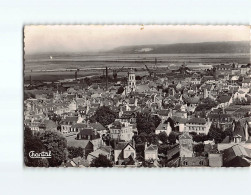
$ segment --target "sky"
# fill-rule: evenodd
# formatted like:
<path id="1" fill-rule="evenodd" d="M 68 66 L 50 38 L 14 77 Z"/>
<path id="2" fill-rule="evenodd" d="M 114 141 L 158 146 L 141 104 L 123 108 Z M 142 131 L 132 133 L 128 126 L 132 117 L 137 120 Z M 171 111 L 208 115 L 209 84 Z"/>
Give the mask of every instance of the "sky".
<path id="1" fill-rule="evenodd" d="M 193 25 L 181 26 L 183 25 L 32 25 L 30 26 L 25 26 L 24 31 L 24 37 L 25 53 L 27 54 L 49 52 L 93 52 L 109 50 L 122 46 L 133 45 L 162 44 L 185 43 L 207 42 L 228 41 L 250 41 L 250 26 L 215 26 L 211 25 L 207 26 Z"/>

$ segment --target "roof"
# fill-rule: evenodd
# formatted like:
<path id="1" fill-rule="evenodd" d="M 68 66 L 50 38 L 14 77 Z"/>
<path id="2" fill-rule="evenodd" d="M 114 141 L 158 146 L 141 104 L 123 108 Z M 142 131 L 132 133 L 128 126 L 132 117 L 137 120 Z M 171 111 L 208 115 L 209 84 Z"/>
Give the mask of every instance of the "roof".
<path id="1" fill-rule="evenodd" d="M 86 128 L 86 124 L 82 123 L 77 123 L 71 126 L 73 128 Z"/>
<path id="2" fill-rule="evenodd" d="M 152 145 L 152 144 L 148 146 L 145 150 L 146 151 L 153 151 L 158 150 L 158 146 L 156 145 Z"/>
<path id="3" fill-rule="evenodd" d="M 194 97 L 186 99 L 186 103 L 187 102 L 191 104 L 198 104 L 200 99 L 199 97 Z"/>
<path id="4" fill-rule="evenodd" d="M 185 123 L 201 124 L 206 124 L 206 119 L 202 118 L 193 118 L 189 120 Z"/>
<path id="5" fill-rule="evenodd" d="M 217 99 L 218 102 L 221 103 L 225 103 L 230 101 L 231 97 L 232 96 L 225 95 L 221 95 L 223 96 L 219 96 Z"/>
<path id="6" fill-rule="evenodd" d="M 66 122 L 75 122 L 79 119 L 78 118 L 77 116 L 73 116 L 71 117 L 67 117 L 63 120 Z"/>
<path id="7" fill-rule="evenodd" d="M 110 153 L 101 149 L 98 149 L 94 151 L 88 154 L 88 155 L 98 158 L 98 157 L 100 154 L 105 155 L 105 156 L 109 154 Z"/>
<path id="8" fill-rule="evenodd" d="M 127 142 L 118 142 L 120 143 L 116 144 L 114 149 L 117 150 L 123 150 L 124 148 L 127 144 Z"/>
<path id="9" fill-rule="evenodd" d="M 160 116 L 168 116 L 169 112 L 169 110 L 165 109 L 166 110 L 162 109 L 164 110 L 159 110 L 158 113 Z"/>
<path id="10" fill-rule="evenodd" d="M 246 83 L 250 84 L 251 83 L 251 79 L 249 78 L 245 78 L 242 82 L 242 83 Z"/>
<path id="11" fill-rule="evenodd" d="M 69 136 L 71 137 L 66 137 L 67 142 L 67 146 L 70 147 L 78 147 L 85 148 L 89 142 L 90 142 L 91 146 L 92 144 L 90 141 L 91 140 L 79 140 L 75 139 L 75 136 Z"/>
<path id="12" fill-rule="evenodd" d="M 102 131 L 107 129 L 100 123 L 98 122 L 94 123 L 90 123 L 89 126 L 92 127 L 92 128 L 97 130 L 98 131 Z"/>
<path id="13" fill-rule="evenodd" d="M 172 118 L 174 122 L 184 124 L 188 121 L 186 120 L 188 119 L 180 117 L 176 116 L 173 116 Z"/>
<path id="14" fill-rule="evenodd" d="M 86 135 L 94 135 L 94 129 L 92 128 L 86 128 L 82 130 L 80 130 L 79 134 L 83 135 L 81 136 Z"/>
<path id="15" fill-rule="evenodd" d="M 238 156 L 240 157 L 244 157 L 251 158 L 251 149 L 246 148 L 241 145 L 237 144 L 223 151 L 223 160 L 226 162 L 228 162 L 232 160 L 236 157 Z"/>
<path id="16" fill-rule="evenodd" d="M 192 139 L 192 136 L 187 132 L 182 132 L 184 133 L 180 135 L 179 138 L 180 139 Z"/>

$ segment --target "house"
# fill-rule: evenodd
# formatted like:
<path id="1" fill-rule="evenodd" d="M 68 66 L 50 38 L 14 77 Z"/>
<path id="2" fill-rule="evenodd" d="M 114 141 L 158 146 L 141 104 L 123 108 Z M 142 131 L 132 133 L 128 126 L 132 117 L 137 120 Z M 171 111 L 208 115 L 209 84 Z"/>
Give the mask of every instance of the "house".
<path id="1" fill-rule="evenodd" d="M 193 113 L 198 105 L 200 100 L 200 98 L 196 96 L 195 97 L 189 98 L 186 100 L 187 106 L 187 110 L 188 112 L 192 112 Z"/>
<path id="2" fill-rule="evenodd" d="M 223 165 L 223 157 L 222 153 L 218 153 L 220 152 L 216 153 L 208 153 L 209 166 L 212 167 L 222 167 Z"/>
<path id="3" fill-rule="evenodd" d="M 160 134 L 161 132 L 165 132 L 169 137 L 169 135 L 174 129 L 174 123 L 172 119 L 170 118 L 169 118 L 165 121 L 160 123 L 156 129 L 155 132 L 155 134 Z"/>
<path id="4" fill-rule="evenodd" d="M 136 153 L 135 147 L 129 142 L 119 142 L 119 143 L 115 145 L 114 150 L 114 161 L 116 165 L 120 165 L 124 164 L 127 165 L 132 163 L 133 164 L 135 163 Z"/>
<path id="5" fill-rule="evenodd" d="M 61 133 L 66 134 L 64 133 L 69 133 L 71 130 L 72 125 L 76 124 L 78 120 L 78 117 L 76 116 L 72 116 L 70 117 L 66 117 L 66 118 L 62 120 L 61 127 Z"/>
<path id="6" fill-rule="evenodd" d="M 245 88 L 250 88 L 251 86 L 251 79 L 249 78 L 245 78 L 242 82 L 242 87 Z"/>
<path id="7" fill-rule="evenodd" d="M 112 139 L 119 140 L 120 136 L 120 133 L 122 126 L 121 122 L 117 121 L 114 121 L 110 127 L 109 129 L 110 131 L 110 136 Z"/>
<path id="8" fill-rule="evenodd" d="M 246 148 L 241 145 L 237 144 L 227 149 L 223 150 L 223 166 L 226 167 L 250 167 L 251 165 L 251 149 Z"/>
<path id="9" fill-rule="evenodd" d="M 196 132 L 198 134 L 205 134 L 207 135 L 209 131 L 211 124 L 212 123 L 203 118 L 192 118 L 188 120 L 187 121 L 185 125 L 185 131 L 190 132 Z"/>
<path id="10" fill-rule="evenodd" d="M 94 151 L 100 147 L 101 145 L 101 140 L 100 135 L 97 131 L 92 128 L 88 127 L 90 128 L 86 128 L 82 130 L 81 129 L 79 133 L 78 133 L 76 138 L 79 140 L 89 140 L 93 145 L 93 147 Z"/>
<path id="11" fill-rule="evenodd" d="M 191 134 L 190 136 L 188 132 L 183 132 L 183 134 L 179 136 L 180 152 L 180 157 L 193 157 L 193 140 Z"/>
<path id="12" fill-rule="evenodd" d="M 172 118 L 174 122 L 174 128 L 180 132 L 184 132 L 185 128 L 186 121 L 189 119 L 185 118 L 173 116 Z"/>
<path id="13" fill-rule="evenodd" d="M 241 68 L 241 73 L 240 71 L 241 75 L 245 75 L 248 74 L 251 69 L 251 64 L 246 64 L 248 65 L 242 65 Z"/>
<path id="14" fill-rule="evenodd" d="M 61 166 L 62 167 L 81 167 L 79 168 L 85 167 L 89 167 L 89 162 L 83 158 L 79 157 L 75 157 L 77 158 L 72 158 L 74 159 L 67 161 L 69 162 L 64 163 L 64 161 Z"/>
<path id="15" fill-rule="evenodd" d="M 180 160 L 180 166 L 183 167 L 200 167 L 207 166 L 209 165 L 209 161 L 207 157 L 199 156 L 195 157 L 181 157 Z"/>
<path id="16" fill-rule="evenodd" d="M 152 145 L 152 144 L 148 146 L 147 147 L 147 142 L 145 142 L 144 156 L 145 160 L 152 160 L 154 161 L 158 159 L 158 146 L 156 145 Z"/>
<path id="17" fill-rule="evenodd" d="M 233 133 L 234 143 L 246 142 L 250 140 L 249 139 L 251 135 L 251 118 L 249 117 L 241 119 L 238 121 L 234 121 L 232 125 L 233 127 Z"/>
<path id="18" fill-rule="evenodd" d="M 211 84 L 215 83 L 215 78 L 212 76 L 204 76 L 201 81 L 201 83 L 204 83 Z"/>
<path id="19" fill-rule="evenodd" d="M 41 124 L 40 128 L 42 128 L 47 131 L 57 131 L 57 125 L 54 121 L 50 120 L 44 120 Z"/>
<path id="20" fill-rule="evenodd" d="M 100 154 L 101 155 L 106 156 L 107 159 L 111 159 L 111 149 L 110 151 L 105 149 L 101 147 L 101 148 L 98 149 L 88 154 L 87 159 L 89 163 L 91 163 L 93 159 L 98 158 Z"/>
<path id="21" fill-rule="evenodd" d="M 197 85 L 201 84 L 201 79 L 198 77 L 192 77 L 190 82 L 195 85 Z"/>
<path id="22" fill-rule="evenodd" d="M 238 121 L 233 121 L 232 125 L 233 135 L 232 137 L 227 136 L 222 142 L 217 145 L 219 151 L 222 151 L 231 147 L 237 144 L 243 146 L 243 147 L 251 149 L 251 136 L 250 138 L 251 132 L 251 118 L 249 117 L 245 117 L 247 118 L 243 118 Z"/>
<path id="23" fill-rule="evenodd" d="M 233 103 L 233 101 L 232 96 L 230 96 L 225 94 L 223 95 L 218 96 L 216 100 L 219 104 L 218 107 L 221 108 L 225 108 L 229 106 L 229 105 Z"/>
<path id="24" fill-rule="evenodd" d="M 137 133 L 136 125 L 135 124 L 131 124 L 127 122 L 124 122 L 122 123 L 118 121 L 115 121 L 110 127 L 110 135 L 112 139 L 114 139 L 129 142 L 127 141 L 131 141 L 133 136 L 134 136 L 134 133 Z"/>
<path id="25" fill-rule="evenodd" d="M 232 123 L 234 119 L 232 115 L 231 114 L 223 113 L 222 110 L 218 112 L 210 112 L 212 113 L 208 114 L 208 118 L 210 122 L 218 124 L 218 126 L 224 130 L 225 129 L 233 125 L 232 124 Z M 216 110 L 221 110 L 219 109 L 218 109 Z"/>
<path id="26" fill-rule="evenodd" d="M 162 109 L 158 111 L 158 116 L 161 120 L 163 122 L 168 119 L 169 115 L 169 110 L 167 109 Z"/>
<path id="27" fill-rule="evenodd" d="M 75 123 L 77 124 L 73 124 L 70 129 L 70 132 L 79 132 L 87 127 L 87 125 L 83 123 Z"/>
<path id="28" fill-rule="evenodd" d="M 93 122 L 95 123 L 89 123 L 88 125 L 94 129 L 98 131 L 97 132 L 100 134 L 101 138 L 102 136 L 107 134 L 107 130 L 102 124 L 98 122 Z"/>
<path id="29" fill-rule="evenodd" d="M 72 147 L 79 148 L 79 147 L 83 149 L 84 156 L 85 158 L 87 157 L 89 153 L 94 151 L 94 147 L 91 141 L 89 140 L 80 140 L 76 139 L 76 136 L 74 135 L 70 135 L 65 137 L 67 141 L 67 145 L 68 147 Z"/>

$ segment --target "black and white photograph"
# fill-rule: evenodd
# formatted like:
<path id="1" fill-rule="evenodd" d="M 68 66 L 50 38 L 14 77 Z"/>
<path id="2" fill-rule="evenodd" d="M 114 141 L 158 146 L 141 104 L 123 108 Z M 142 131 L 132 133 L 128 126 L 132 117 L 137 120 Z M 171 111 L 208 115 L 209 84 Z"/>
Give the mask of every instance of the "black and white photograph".
<path id="1" fill-rule="evenodd" d="M 251 95 L 250 26 L 198 25 L 28 25 L 24 27 L 23 98 L 24 165 L 28 167 L 60 167 L 64 168 L 73 167 L 81 168 L 90 167 L 150 167 L 154 168 L 183 167 L 249 167 L 251 163 Z"/>

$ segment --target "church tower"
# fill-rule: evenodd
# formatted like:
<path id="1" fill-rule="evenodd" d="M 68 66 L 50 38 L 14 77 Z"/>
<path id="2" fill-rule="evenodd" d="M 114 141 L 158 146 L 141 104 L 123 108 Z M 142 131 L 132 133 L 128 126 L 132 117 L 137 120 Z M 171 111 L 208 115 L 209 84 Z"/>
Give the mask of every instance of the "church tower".
<path id="1" fill-rule="evenodd" d="M 133 92 L 131 91 L 136 91 L 136 82 L 135 73 L 133 69 L 130 69 L 128 73 L 128 87 L 127 85 L 128 89 L 128 93 Z"/>

